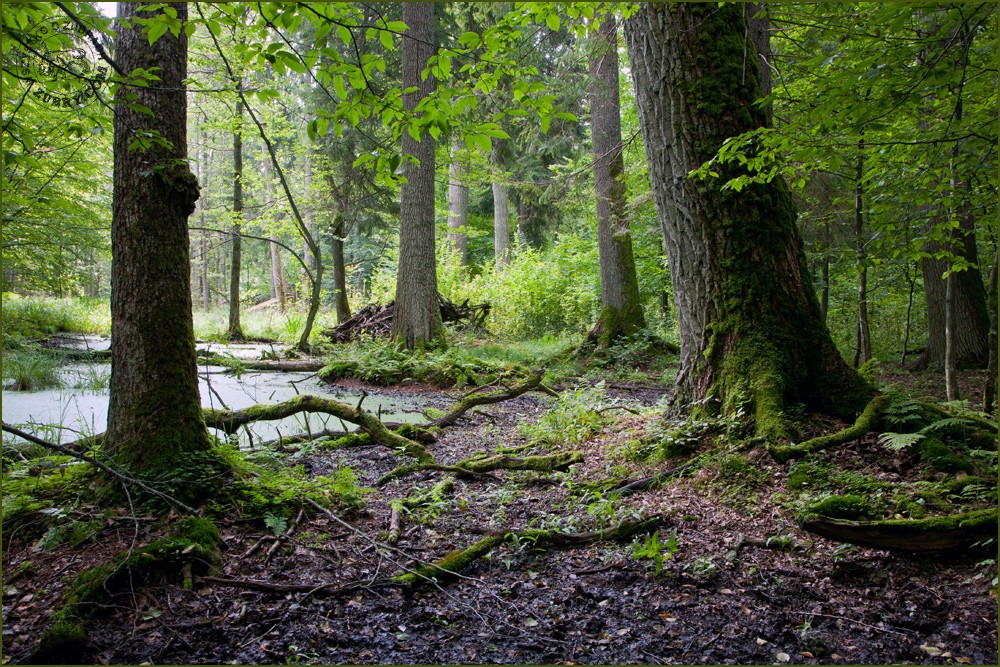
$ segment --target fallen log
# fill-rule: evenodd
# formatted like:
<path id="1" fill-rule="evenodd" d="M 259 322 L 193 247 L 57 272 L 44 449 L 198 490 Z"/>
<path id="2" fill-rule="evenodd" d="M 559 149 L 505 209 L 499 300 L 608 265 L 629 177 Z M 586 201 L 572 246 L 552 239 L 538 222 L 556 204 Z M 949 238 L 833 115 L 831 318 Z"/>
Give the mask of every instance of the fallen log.
<path id="1" fill-rule="evenodd" d="M 865 522 L 814 518 L 805 522 L 801 527 L 806 531 L 833 540 L 873 548 L 914 553 L 931 553 L 952 551 L 968 548 L 974 544 L 997 536 L 997 507 L 946 516 L 915 520 L 908 519 Z"/>
<path id="2" fill-rule="evenodd" d="M 657 516 L 637 521 L 626 521 L 611 529 L 586 533 L 565 533 L 551 530 L 535 529 L 512 531 L 488 531 L 489 534 L 465 549 L 453 551 L 434 563 L 421 565 L 408 572 L 392 577 L 390 581 L 407 584 L 414 584 L 427 579 L 441 580 L 453 577 L 473 562 L 487 554 L 502 543 L 515 540 L 533 542 L 537 547 L 570 548 L 584 546 L 598 542 L 624 540 L 637 534 L 646 533 L 659 529 L 665 523 L 662 517 Z"/>
<path id="3" fill-rule="evenodd" d="M 476 388 L 468 393 L 444 416 L 431 423 L 435 426 L 442 427 L 450 426 L 457 422 L 459 418 L 472 408 L 484 405 L 494 404 L 515 398 L 525 393 L 539 388 L 544 373 L 544 369 L 536 369 L 526 381 L 514 387 L 487 393 L 482 393 L 483 387 Z"/>
<path id="4" fill-rule="evenodd" d="M 303 412 L 312 412 L 329 414 L 355 424 L 363 431 L 371 436 L 376 443 L 397 450 L 422 462 L 434 463 L 434 459 L 422 445 L 391 430 L 376 416 L 358 407 L 356 408 L 336 400 L 308 394 L 303 394 L 276 404 L 258 404 L 238 410 L 223 410 L 208 408 L 203 409 L 204 418 L 207 426 L 220 429 L 227 434 L 233 434 L 242 426 L 257 421 L 277 420 Z"/>

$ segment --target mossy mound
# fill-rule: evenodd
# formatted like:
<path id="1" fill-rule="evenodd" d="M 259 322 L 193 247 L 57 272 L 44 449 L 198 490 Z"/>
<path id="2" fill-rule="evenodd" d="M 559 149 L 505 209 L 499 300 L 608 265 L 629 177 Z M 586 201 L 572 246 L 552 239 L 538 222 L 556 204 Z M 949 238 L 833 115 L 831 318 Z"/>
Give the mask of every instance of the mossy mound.
<path id="1" fill-rule="evenodd" d="M 957 453 L 955 449 L 947 445 L 939 439 L 932 437 L 925 437 L 914 446 L 920 463 L 930 466 L 936 471 L 948 473 L 970 472 L 974 469 L 972 462 Z"/>
<path id="2" fill-rule="evenodd" d="M 829 518 L 850 520 L 870 517 L 870 509 L 867 502 L 863 497 L 851 494 L 831 496 L 810 506 L 810 513 Z"/>
<path id="3" fill-rule="evenodd" d="M 219 563 L 221 539 L 218 529 L 210 519 L 189 517 L 177 522 L 170 537 L 160 538 L 143 547 L 121 553 L 113 561 L 81 572 L 69 586 L 64 596 L 64 606 L 53 617 L 54 623 L 42 636 L 38 647 L 29 659 L 30 664 L 86 664 L 92 662 L 88 654 L 90 645 L 86 630 L 87 623 L 105 608 L 112 596 L 137 584 L 161 578 L 177 577 L 184 565 L 190 563 L 192 571 L 205 572 L 214 569 Z"/>

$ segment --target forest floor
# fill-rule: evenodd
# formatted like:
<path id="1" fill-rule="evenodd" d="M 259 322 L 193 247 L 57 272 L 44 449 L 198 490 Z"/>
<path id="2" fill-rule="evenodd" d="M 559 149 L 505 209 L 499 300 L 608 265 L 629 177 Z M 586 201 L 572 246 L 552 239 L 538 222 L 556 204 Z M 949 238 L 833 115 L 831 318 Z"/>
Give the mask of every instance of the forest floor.
<path id="1" fill-rule="evenodd" d="M 709 465 L 654 489 L 609 502 L 601 494 L 579 492 L 582 485 L 615 477 L 641 478 L 668 466 L 636 462 L 622 455 L 650 429 L 653 419 L 611 409 L 601 431 L 578 446 L 587 458 L 568 473 L 497 472 L 494 479 L 461 480 L 443 501 L 407 516 L 396 551 L 377 545 L 389 526 L 389 500 L 435 484 L 442 472 L 423 472 L 366 493 L 362 509 L 339 513 L 347 527 L 322 514 L 307 515 L 268 561 L 268 545 L 244 556 L 269 530 L 259 521 L 219 520 L 224 544 L 222 578 L 278 584 L 372 584 L 342 594 L 255 590 L 196 580 L 193 590 L 184 590 L 178 581 L 157 582 L 118 596 L 90 625 L 91 654 L 80 661 L 104 664 L 175 663 L 370 663 L 831 664 L 997 664 L 996 565 L 981 554 L 919 557 L 839 544 L 801 532 L 788 505 L 788 467 L 776 464 L 762 450 L 745 451 L 735 465 Z M 164 533 L 162 521 L 109 521 L 96 540 L 44 550 L 27 530 L 4 535 L 3 661 L 18 663 L 28 658 L 74 575 Z M 591 530 L 637 516 L 664 515 L 659 544 L 677 535 L 657 575 L 649 559 L 637 559 L 630 543 L 602 543 L 571 549 L 536 548 L 527 540 L 504 544 L 448 582 L 411 588 L 380 585 L 403 566 L 436 559 L 481 537 L 477 529 L 515 530 L 531 527 Z M 541 419 L 547 398 L 532 394 L 484 408 L 448 429 L 431 450 L 440 462 L 458 461 L 475 452 L 525 444 L 517 425 Z M 313 452 L 306 463 L 316 475 L 350 465 L 366 488 L 401 462 L 390 449 L 375 447 Z M 918 471 L 884 468 L 885 452 L 866 439 L 823 455 L 828 462 L 880 479 L 903 478 Z M 623 406 L 642 408 L 661 398 L 663 388 L 619 385 L 606 391 Z M 899 387 L 936 398 L 940 375 L 887 377 Z M 837 430 L 835 421 L 803 419 L 804 434 Z M 452 400 L 430 387 L 410 386 L 390 391 L 431 393 L 444 409 Z M 970 396 L 983 380 L 979 373 L 962 376 Z"/>

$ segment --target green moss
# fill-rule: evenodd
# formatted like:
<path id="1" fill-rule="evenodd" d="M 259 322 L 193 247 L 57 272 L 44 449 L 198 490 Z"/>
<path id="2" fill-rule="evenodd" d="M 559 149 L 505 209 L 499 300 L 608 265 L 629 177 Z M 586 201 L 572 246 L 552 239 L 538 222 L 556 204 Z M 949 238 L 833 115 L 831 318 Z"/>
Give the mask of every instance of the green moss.
<path id="1" fill-rule="evenodd" d="M 903 494 L 895 494 L 893 498 L 896 513 L 914 519 L 921 519 L 925 517 L 926 513 L 926 509 L 923 504 L 914 500 Z"/>
<path id="2" fill-rule="evenodd" d="M 915 446 L 919 461 L 934 468 L 935 470 L 948 473 L 971 472 L 974 465 L 967 459 L 961 456 L 937 438 L 928 436 L 919 441 Z"/>
<path id="3" fill-rule="evenodd" d="M 357 362 L 349 361 L 336 361 L 328 364 L 321 369 L 318 373 L 319 378 L 325 382 L 331 383 L 344 378 L 354 377 L 359 365 Z"/>
<path id="4" fill-rule="evenodd" d="M 849 495 L 831 496 L 811 506 L 810 511 L 815 514 L 836 519 L 847 519 L 851 520 L 865 518 L 870 516 L 870 510 L 865 499 L 857 495 L 847 494 Z"/>
<path id="5" fill-rule="evenodd" d="M 85 664 L 91 661 L 87 658 L 90 648 L 89 638 L 82 622 L 71 615 L 60 612 L 55 615 L 55 623 L 43 634 L 38 647 L 28 660 L 28 664 Z"/>
<path id="6" fill-rule="evenodd" d="M 344 449 L 367 446 L 374 443 L 370 434 L 358 432 L 346 435 L 339 438 L 324 441 L 320 443 L 320 448 L 329 450 Z"/>
<path id="7" fill-rule="evenodd" d="M 787 480 L 787 484 L 790 489 L 798 490 L 812 483 L 812 477 L 804 470 L 796 470 L 789 473 Z"/>
<path id="8" fill-rule="evenodd" d="M 392 430 L 399 435 L 422 444 L 432 444 L 437 441 L 437 437 L 427 429 L 415 424 L 401 424 Z"/>

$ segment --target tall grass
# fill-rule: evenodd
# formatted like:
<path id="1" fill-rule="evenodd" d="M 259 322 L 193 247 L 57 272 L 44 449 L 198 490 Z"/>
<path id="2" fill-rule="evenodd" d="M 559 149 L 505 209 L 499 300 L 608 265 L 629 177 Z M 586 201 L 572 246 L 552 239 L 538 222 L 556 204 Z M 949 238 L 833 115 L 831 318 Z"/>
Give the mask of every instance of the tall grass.
<path id="1" fill-rule="evenodd" d="M 37 347 L 23 346 L 18 349 L 5 351 L 3 355 L 2 369 L 3 385 L 4 390 L 25 391 L 30 391 L 59 386 L 62 361 L 60 357 Z"/>
<path id="2" fill-rule="evenodd" d="M 11 293 L 4 293 L 2 300 L 2 328 L 4 348 L 27 340 L 36 339 L 62 332 L 71 332 L 104 335 L 110 335 L 111 318 L 109 302 L 104 300 L 37 297 L 24 297 Z"/>
<path id="3" fill-rule="evenodd" d="M 274 340 L 293 345 L 297 343 L 305 325 L 306 315 L 304 311 L 290 308 L 284 312 L 273 309 L 240 313 L 241 329 L 248 338 Z M 200 340 L 223 341 L 227 340 L 228 323 L 228 308 L 215 308 L 208 310 L 199 310 L 194 312 L 194 329 L 196 338 Z M 318 342 L 318 335 L 321 330 L 337 325 L 335 314 L 320 312 L 317 316 L 310 338 L 310 342 Z"/>

